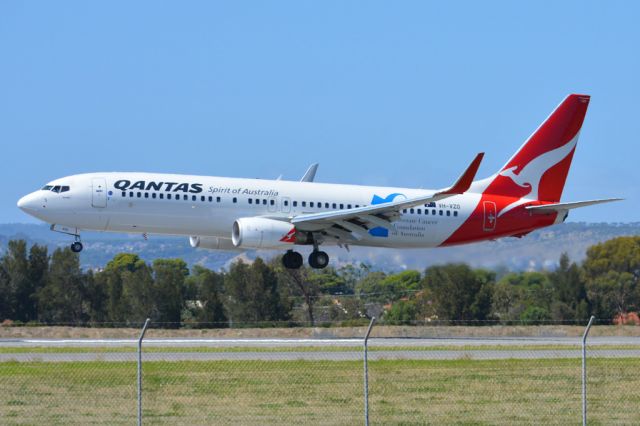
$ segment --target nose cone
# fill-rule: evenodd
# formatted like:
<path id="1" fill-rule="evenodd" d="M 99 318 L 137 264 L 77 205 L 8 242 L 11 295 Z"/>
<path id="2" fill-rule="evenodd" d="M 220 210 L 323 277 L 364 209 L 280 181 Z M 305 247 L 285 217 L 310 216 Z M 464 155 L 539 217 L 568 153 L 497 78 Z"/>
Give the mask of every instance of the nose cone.
<path id="1" fill-rule="evenodd" d="M 39 207 L 41 207 L 39 198 L 36 193 L 31 193 L 21 198 L 17 203 L 18 208 L 29 214 L 32 214 L 37 211 Z"/>

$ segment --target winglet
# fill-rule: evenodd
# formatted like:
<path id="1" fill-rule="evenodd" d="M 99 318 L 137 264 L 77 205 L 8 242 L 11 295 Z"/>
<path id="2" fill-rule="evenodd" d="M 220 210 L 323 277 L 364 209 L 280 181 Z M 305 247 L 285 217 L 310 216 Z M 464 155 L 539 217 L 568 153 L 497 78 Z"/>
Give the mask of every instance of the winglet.
<path id="1" fill-rule="evenodd" d="M 313 182 L 314 180 L 317 169 L 318 169 L 319 163 L 313 163 L 308 169 L 304 175 L 301 179 L 300 182 Z"/>
<path id="2" fill-rule="evenodd" d="M 461 194 L 467 191 L 471 185 L 474 179 L 484 155 L 484 153 L 478 153 L 474 159 L 462 175 L 458 179 L 453 186 L 445 190 L 438 193 L 440 195 Z"/>

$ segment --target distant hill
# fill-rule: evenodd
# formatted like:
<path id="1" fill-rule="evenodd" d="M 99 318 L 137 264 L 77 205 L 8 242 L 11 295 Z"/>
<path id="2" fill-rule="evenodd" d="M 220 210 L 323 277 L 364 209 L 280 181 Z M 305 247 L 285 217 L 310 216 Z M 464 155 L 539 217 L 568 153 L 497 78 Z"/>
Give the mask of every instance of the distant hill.
<path id="1" fill-rule="evenodd" d="M 332 264 L 336 266 L 352 262 L 367 262 L 377 270 L 394 271 L 408 268 L 421 270 L 430 265 L 451 262 L 465 262 L 472 266 L 493 269 L 528 270 L 551 269 L 555 267 L 561 254 L 566 251 L 573 260 L 582 260 L 589 246 L 615 237 L 629 235 L 640 235 L 640 222 L 632 223 L 568 223 L 554 226 L 534 232 L 523 238 L 508 238 L 495 241 L 455 247 L 431 249 L 403 250 L 360 248 L 352 247 L 350 252 L 334 247 L 326 249 L 332 255 Z M 223 268 L 239 254 L 235 253 L 191 248 L 187 237 L 150 236 L 146 242 L 141 235 L 83 232 L 84 250 L 81 255 L 82 267 L 95 269 L 103 267 L 116 254 L 122 252 L 136 253 L 149 262 L 157 258 L 182 258 L 190 265 L 199 264 L 215 269 Z M 46 244 L 51 250 L 71 244 L 71 237 L 50 231 L 47 225 L 23 224 L 0 224 L 0 253 L 4 253 L 8 240 L 22 238 L 31 243 Z M 270 258 L 280 253 L 279 251 L 250 251 L 240 256 L 250 260 L 258 256 Z M 300 250 L 306 256 L 310 249 L 303 246 Z"/>

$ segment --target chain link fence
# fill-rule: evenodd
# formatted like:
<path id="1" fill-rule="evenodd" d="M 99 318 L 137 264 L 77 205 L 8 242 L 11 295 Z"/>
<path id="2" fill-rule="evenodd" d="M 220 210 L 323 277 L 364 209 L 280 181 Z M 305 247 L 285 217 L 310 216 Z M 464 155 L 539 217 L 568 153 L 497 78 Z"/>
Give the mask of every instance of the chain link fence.
<path id="1" fill-rule="evenodd" d="M 341 328 L 245 329 L 164 329 L 168 324 L 150 324 L 141 345 L 141 391 L 138 395 L 138 341 L 141 329 L 93 329 L 25 328 L 0 339 L 0 424 L 136 424 L 140 400 L 142 424 L 357 424 L 366 422 L 365 399 L 364 337 L 368 327 Z M 371 424 L 504 424 L 525 423 L 576 424 L 582 422 L 582 335 L 586 327 L 539 326 L 535 327 L 402 327 L 374 326 L 368 344 L 368 418 Z M 588 424 L 640 424 L 640 339 L 637 327 L 602 326 L 597 321 L 586 341 L 586 403 Z"/>

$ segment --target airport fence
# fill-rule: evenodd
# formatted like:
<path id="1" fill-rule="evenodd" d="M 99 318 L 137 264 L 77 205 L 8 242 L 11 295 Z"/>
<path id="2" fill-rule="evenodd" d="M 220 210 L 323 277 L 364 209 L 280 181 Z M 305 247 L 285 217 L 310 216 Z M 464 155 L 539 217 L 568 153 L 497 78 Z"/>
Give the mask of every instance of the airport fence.
<path id="1" fill-rule="evenodd" d="M 586 424 L 640 424 L 640 334 L 637 327 L 604 326 L 593 320 L 594 327 L 537 326 L 533 327 L 394 327 L 373 325 L 351 328 L 258 329 L 216 330 L 206 329 L 166 330 L 149 321 L 143 329 L 57 330 L 54 337 L 46 328 L 20 331 L 25 335 L 0 334 L 0 424 L 266 424 L 300 423 L 323 424 L 443 424 L 455 423 L 512 424 L 528 423 L 575 424 L 586 418 Z"/>

